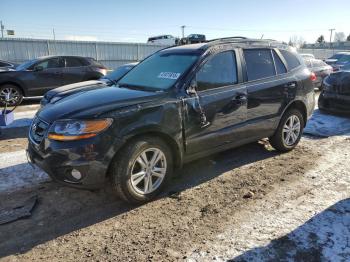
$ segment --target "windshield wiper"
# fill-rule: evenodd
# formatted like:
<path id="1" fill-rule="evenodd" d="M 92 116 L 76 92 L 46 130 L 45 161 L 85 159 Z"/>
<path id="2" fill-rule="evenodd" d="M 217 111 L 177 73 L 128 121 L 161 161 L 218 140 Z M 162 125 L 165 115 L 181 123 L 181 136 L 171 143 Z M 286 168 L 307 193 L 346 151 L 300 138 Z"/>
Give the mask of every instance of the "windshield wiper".
<path id="1" fill-rule="evenodd" d="M 126 84 L 122 83 L 118 83 L 117 86 L 121 88 L 126 88 L 135 90 L 148 91 L 158 91 L 160 90 L 152 87 L 151 87 L 135 85 Z"/>

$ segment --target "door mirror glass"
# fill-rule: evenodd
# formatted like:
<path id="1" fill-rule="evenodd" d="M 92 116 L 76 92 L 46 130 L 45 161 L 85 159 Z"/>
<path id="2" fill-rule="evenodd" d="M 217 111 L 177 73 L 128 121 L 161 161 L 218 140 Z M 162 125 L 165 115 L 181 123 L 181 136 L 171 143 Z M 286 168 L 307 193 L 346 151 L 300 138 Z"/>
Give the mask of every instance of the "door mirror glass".
<path id="1" fill-rule="evenodd" d="M 43 66 L 42 66 L 38 65 L 40 66 L 35 66 L 34 69 L 34 71 L 38 72 L 39 71 L 43 71 L 44 70 Z"/>

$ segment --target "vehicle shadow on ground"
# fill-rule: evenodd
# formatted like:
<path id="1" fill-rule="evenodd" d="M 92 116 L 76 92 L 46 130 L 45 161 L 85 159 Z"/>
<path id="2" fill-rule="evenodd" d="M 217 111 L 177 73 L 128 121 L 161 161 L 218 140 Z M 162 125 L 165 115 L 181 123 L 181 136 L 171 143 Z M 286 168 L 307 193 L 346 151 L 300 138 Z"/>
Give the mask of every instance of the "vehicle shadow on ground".
<path id="1" fill-rule="evenodd" d="M 136 207 L 123 202 L 117 198 L 110 187 L 96 191 L 79 190 L 62 186 L 49 182 L 34 190 L 32 189 L 22 193 L 22 196 L 16 195 L 17 198 L 27 198 L 37 193 L 39 202 L 33 211 L 32 216 L 27 219 L 23 219 L 4 225 L 0 225 L 0 257 L 18 253 L 23 253 L 38 245 L 72 232 L 104 221 L 113 217 L 119 216 L 134 209 Z M 277 155 L 276 151 L 270 151 L 265 149 L 264 144 L 254 143 L 239 148 L 226 151 L 188 164 L 182 169 L 176 172 L 171 184 L 159 198 L 165 198 L 174 192 L 180 192 L 187 189 L 195 187 L 221 175 L 226 172 L 250 163 L 273 157 Z M 13 202 L 13 196 L 2 197 L 2 201 L 6 201 Z"/>
<path id="2" fill-rule="evenodd" d="M 27 126 L 28 127 L 12 128 L 2 128 L 1 131 L 0 137 L 0 141 L 3 140 L 8 139 L 6 140 L 21 138 L 26 138 L 28 137 L 28 133 L 29 127 Z"/>
<path id="3" fill-rule="evenodd" d="M 272 241 L 266 246 L 256 247 L 229 261 L 233 262 L 254 261 L 350 261 L 350 244 L 349 240 L 350 232 L 350 198 L 338 202 L 312 218 L 305 223 L 288 234 Z"/>

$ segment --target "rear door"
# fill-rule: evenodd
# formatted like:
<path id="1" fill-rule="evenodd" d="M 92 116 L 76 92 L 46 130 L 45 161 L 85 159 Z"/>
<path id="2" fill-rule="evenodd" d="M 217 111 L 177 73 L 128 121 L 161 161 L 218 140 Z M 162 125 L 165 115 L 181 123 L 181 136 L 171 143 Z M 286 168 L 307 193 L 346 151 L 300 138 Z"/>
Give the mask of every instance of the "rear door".
<path id="1" fill-rule="evenodd" d="M 40 96 L 44 95 L 47 91 L 60 86 L 63 84 L 62 74 L 63 72 L 63 65 L 64 67 L 63 60 L 59 57 L 54 57 L 39 62 L 31 67 L 31 71 L 26 71 L 26 79 L 25 79 L 28 90 L 28 96 Z M 40 68 L 40 72 L 36 70 Z"/>
<path id="2" fill-rule="evenodd" d="M 65 62 L 65 67 L 63 71 L 63 81 L 64 85 L 70 84 L 87 80 L 86 78 L 85 80 L 86 73 L 87 75 L 88 68 L 81 60 L 81 58 L 75 57 L 66 57 L 64 58 Z"/>
<path id="3" fill-rule="evenodd" d="M 186 142 L 186 151 L 188 155 L 206 152 L 222 145 L 231 143 L 235 140 L 239 140 L 242 135 L 242 125 L 246 120 L 246 87 L 239 82 L 236 51 L 225 51 L 213 55 L 207 59 L 197 72 L 193 80 L 196 84 L 197 94 L 193 94 L 184 100 L 185 106 L 185 118 L 184 118 Z"/>
<path id="4" fill-rule="evenodd" d="M 278 50 L 265 48 L 259 49 L 247 49 L 243 50 L 243 54 L 245 63 L 247 86 L 247 95 L 248 99 L 247 112 L 247 120 L 249 124 L 249 130 L 247 134 L 252 137 L 263 138 L 261 137 L 270 136 L 278 122 L 279 116 L 293 95 L 290 91 L 296 89 L 298 82 L 292 76 L 288 75 L 286 66 L 283 61 Z"/>

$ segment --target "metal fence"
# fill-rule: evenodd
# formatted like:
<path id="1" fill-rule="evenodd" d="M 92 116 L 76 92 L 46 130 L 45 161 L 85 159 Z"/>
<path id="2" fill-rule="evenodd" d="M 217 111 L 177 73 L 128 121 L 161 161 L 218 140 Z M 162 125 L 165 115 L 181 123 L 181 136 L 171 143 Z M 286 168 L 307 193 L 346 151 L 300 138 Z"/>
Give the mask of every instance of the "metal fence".
<path id="1" fill-rule="evenodd" d="M 36 58 L 41 56 L 54 55 L 75 55 L 79 56 L 92 57 L 102 63 L 109 68 L 113 69 L 123 64 L 131 62 L 139 61 L 149 55 L 167 46 L 149 44 L 133 43 L 101 42 L 71 41 L 57 40 L 16 39 L 9 38 L 0 39 L 0 60 L 5 60 L 20 63 L 30 59 Z"/>
<path id="2" fill-rule="evenodd" d="M 336 53 L 341 52 L 350 52 L 350 50 L 346 50 L 330 49 L 298 49 L 298 53 L 305 53 L 312 54 L 316 57 L 314 58 L 322 59 L 322 60 L 330 57 Z"/>

